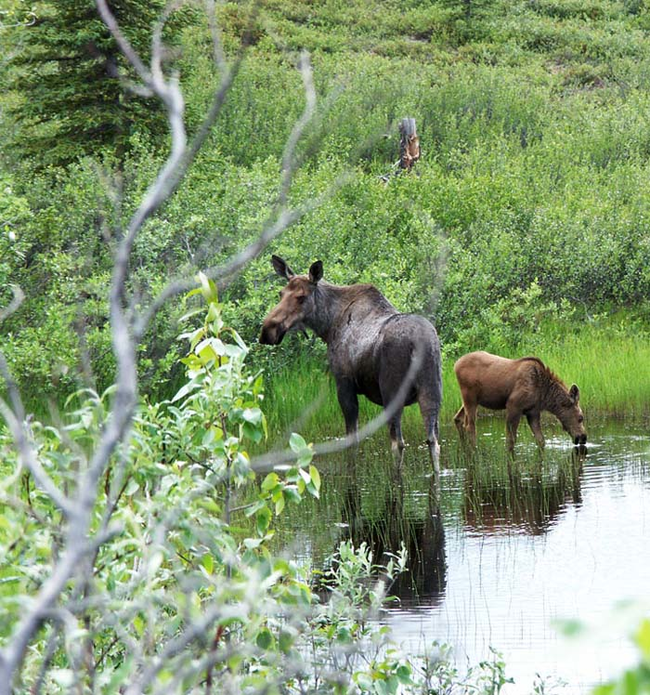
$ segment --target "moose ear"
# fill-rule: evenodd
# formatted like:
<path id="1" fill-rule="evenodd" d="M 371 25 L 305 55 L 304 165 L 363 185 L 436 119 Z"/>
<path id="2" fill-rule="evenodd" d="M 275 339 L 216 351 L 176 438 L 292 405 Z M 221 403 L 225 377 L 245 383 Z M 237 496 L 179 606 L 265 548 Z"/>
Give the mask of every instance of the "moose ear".
<path id="1" fill-rule="evenodd" d="M 311 265 L 309 271 L 309 279 L 312 284 L 316 284 L 322 279 L 323 275 L 323 265 L 322 261 L 318 260 Z"/>
<path id="2" fill-rule="evenodd" d="M 278 275 L 285 279 L 290 280 L 295 274 L 285 261 L 280 257 L 272 254 L 271 260 L 273 267 Z"/>
<path id="3" fill-rule="evenodd" d="M 577 385 L 573 384 L 570 389 L 569 391 L 569 395 L 574 404 L 577 404 L 579 400 L 580 394 L 579 389 Z"/>

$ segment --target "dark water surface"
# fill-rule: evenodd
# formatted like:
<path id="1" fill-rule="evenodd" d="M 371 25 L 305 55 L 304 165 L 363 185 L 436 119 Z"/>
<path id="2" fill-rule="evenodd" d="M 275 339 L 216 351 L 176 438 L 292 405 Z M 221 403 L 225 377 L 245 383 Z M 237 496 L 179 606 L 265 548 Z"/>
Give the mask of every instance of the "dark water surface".
<path id="1" fill-rule="evenodd" d="M 397 551 L 402 541 L 408 550 L 410 573 L 401 576 L 391 591 L 401 600 L 384 618 L 392 626 L 395 640 L 411 653 L 421 653 L 435 640 L 452 644 L 459 667 L 490 657 L 490 646 L 500 651 L 516 684 L 508 692 L 531 692 L 535 674 L 567 681 L 566 692 L 586 692 L 592 684 L 616 675 L 635 661 L 635 651 L 624 635 L 631 625 L 624 622 L 625 611 L 615 610 L 620 601 L 645 600 L 650 594 L 650 441 L 645 428 L 614 422 L 589 427 L 590 442 L 586 454 L 578 455 L 566 435 L 546 427 L 547 447 L 542 460 L 528 432 L 521 431 L 514 461 L 505 456 L 503 419 L 483 418 L 479 423 L 479 445 L 475 454 L 460 447 L 455 428 L 442 428 L 442 470 L 439 480 L 432 476 L 426 448 L 416 445 L 421 433 L 407 431 L 408 448 L 400 471 L 392 461 L 384 433 L 363 444 L 354 460 L 349 454 L 318 462 L 323 480 L 322 501 L 298 508 L 287 519 L 286 538 L 293 537 L 295 550 L 317 566 L 322 565 L 341 539 L 369 542 L 378 560 L 384 551 Z M 553 625 L 559 619 L 584 621 L 590 628 L 586 637 L 569 642 Z"/>

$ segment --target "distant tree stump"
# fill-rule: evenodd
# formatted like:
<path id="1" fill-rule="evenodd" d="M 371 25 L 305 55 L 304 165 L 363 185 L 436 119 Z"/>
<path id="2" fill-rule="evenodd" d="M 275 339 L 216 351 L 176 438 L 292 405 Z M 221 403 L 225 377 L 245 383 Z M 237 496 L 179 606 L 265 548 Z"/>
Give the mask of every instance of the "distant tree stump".
<path id="1" fill-rule="evenodd" d="M 399 125 L 400 139 L 400 157 L 399 164 L 400 168 L 409 171 L 420 158 L 420 153 L 419 138 L 417 134 L 415 118 L 403 118 Z"/>

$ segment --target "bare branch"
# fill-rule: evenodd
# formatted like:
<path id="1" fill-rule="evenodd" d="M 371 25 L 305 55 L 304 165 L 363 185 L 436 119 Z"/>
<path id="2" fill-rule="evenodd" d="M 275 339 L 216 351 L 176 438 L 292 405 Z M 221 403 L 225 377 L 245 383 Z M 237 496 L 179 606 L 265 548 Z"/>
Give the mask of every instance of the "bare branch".
<path id="1" fill-rule="evenodd" d="M 21 288 L 17 285 L 10 285 L 13 294 L 13 298 L 9 305 L 0 311 L 0 323 L 1 323 L 14 313 L 20 306 L 24 300 L 25 296 Z"/>
<path id="2" fill-rule="evenodd" d="M 238 617 L 247 612 L 249 607 L 244 603 L 240 603 L 236 606 L 229 605 L 219 606 L 213 606 L 207 610 L 201 619 L 190 623 L 183 632 L 168 642 L 160 649 L 155 658 L 146 667 L 141 675 L 125 690 L 125 695 L 139 695 L 144 692 L 162 669 L 167 667 L 170 660 L 195 640 L 204 637 L 205 634 L 216 621 L 230 617 Z"/>
<path id="3" fill-rule="evenodd" d="M 111 13 L 105 0 L 96 0 L 100 15 L 118 44 L 119 48 L 134 68 L 139 76 L 146 85 L 152 87 L 153 77 L 142 61 L 137 53 L 128 40 L 122 33 L 112 13 Z"/>
<path id="4" fill-rule="evenodd" d="M 41 664 L 37 678 L 30 691 L 31 695 L 40 695 L 42 686 L 43 686 L 45 680 L 45 676 L 58 646 L 60 635 L 60 627 L 57 625 L 53 630 L 48 639 L 46 650 Z"/>
<path id="5" fill-rule="evenodd" d="M 0 412 L 7 423 L 12 434 L 21 461 L 33 476 L 36 483 L 51 499 L 54 504 L 61 510 L 66 518 L 70 519 L 75 517 L 77 511 L 73 504 L 59 489 L 42 466 L 27 434 L 25 425 L 20 422 L 4 401 L 0 399 Z M 0 356 L 0 364 L 5 360 Z"/>
<path id="6" fill-rule="evenodd" d="M 169 18 L 182 4 L 183 0 L 171 0 L 167 5 L 161 17 L 155 24 L 152 37 L 152 74 L 155 82 L 164 83 L 164 77 L 162 69 L 162 60 L 164 52 L 162 41 L 162 33 L 165 25 Z"/>
<path id="7" fill-rule="evenodd" d="M 286 203 L 287 196 L 296 167 L 294 161 L 295 151 L 298 143 L 303 134 L 305 129 L 314 116 L 316 104 L 316 94 L 313 82 L 313 75 L 308 53 L 302 52 L 298 64 L 303 82 L 306 100 L 305 108 L 300 118 L 294 126 L 285 146 L 282 168 L 283 173 L 280 191 L 278 198 L 278 207 L 282 208 Z"/>
<path id="8" fill-rule="evenodd" d="M 214 0 L 205 0 L 206 11 L 212 39 L 213 49 L 213 59 L 215 64 L 219 69 L 224 70 L 226 67 L 226 62 L 221 35 L 216 18 L 216 4 Z"/>
<path id="9" fill-rule="evenodd" d="M 260 255 L 271 242 L 307 214 L 317 208 L 350 180 L 350 175 L 346 173 L 337 178 L 333 183 L 324 193 L 294 209 L 281 213 L 275 223 L 263 229 L 257 238 L 229 260 L 225 265 L 206 270 L 205 275 L 212 279 L 218 279 L 218 285 L 221 290 L 226 287 L 230 279 L 240 271 L 250 262 Z M 141 336 L 157 312 L 170 298 L 189 291 L 197 286 L 195 278 L 187 278 L 168 284 L 139 318 L 135 328 L 136 335 Z"/>
<path id="10" fill-rule="evenodd" d="M 0 411 L 7 421 L 17 446 L 20 458 L 39 486 L 66 516 L 65 543 L 50 576 L 44 580 L 0 652 L 0 695 L 10 693 L 30 643 L 43 623 L 49 620 L 62 620 L 72 633 L 77 625 L 70 608 L 58 608 L 64 590 L 77 598 L 90 575 L 89 565 L 101 545 L 120 531 L 108 526 L 124 488 L 126 475 L 122 460 L 114 495 L 108 502 L 99 530 L 93 531 L 92 523 L 102 478 L 120 446 L 130 435 L 138 396 L 136 358 L 138 341 L 151 318 L 166 300 L 182 291 L 187 285 L 171 284 L 140 318 L 132 311 L 134 297 L 127 294 L 131 253 L 138 234 L 144 224 L 165 202 L 177 187 L 211 131 L 242 63 L 245 50 L 244 45 L 229 68 L 226 62 L 216 24 L 213 0 L 206 0 L 213 39 L 214 60 L 222 75 L 206 117 L 189 145 L 184 120 L 184 102 L 177 76 L 166 77 L 163 68 L 164 49 L 162 39 L 164 24 L 179 3 L 173 0 L 153 31 L 151 67 L 147 66 L 123 34 L 105 0 L 96 0 L 98 11 L 142 83 L 140 91 L 154 94 L 165 106 L 171 138 L 171 147 L 167 158 L 130 219 L 116 252 L 109 298 L 112 348 L 116 361 L 115 396 L 98 443 L 80 475 L 74 500 L 63 494 L 39 461 L 24 421 L 24 407 L 4 359 L 0 354 L 0 371 L 5 377 L 13 408 L 0 400 Z M 305 110 L 294 127 L 285 147 L 279 191 L 269 217 L 258 238 L 213 273 L 225 282 L 260 253 L 268 243 L 332 193 L 332 189 L 322 196 L 295 209 L 287 209 L 287 201 L 298 164 L 296 149 L 315 111 L 316 97 L 308 56 L 302 54 L 299 64 L 306 96 Z M 248 612 L 249 605 L 243 601 L 235 605 L 219 605 L 208 609 L 201 620 L 189 621 L 184 632 L 160 646 L 155 659 L 145 662 L 127 692 L 140 693 L 152 683 L 162 668 L 194 641 L 203 639 L 206 630 L 218 620 Z M 360 437 L 366 436 L 383 424 L 392 413 L 390 406 L 381 416 L 361 430 Z M 2 321 L 19 306 L 23 294 L 14 287 L 14 300 L 0 315 Z M 317 453 L 342 449 L 354 442 L 345 440 L 334 447 L 322 444 Z M 165 522 L 154 528 L 153 543 L 164 541 Z M 285 452 L 279 452 L 273 462 L 261 458 L 259 465 L 288 460 Z M 410 381 L 399 390 L 395 401 L 404 399 Z M 135 566 L 133 573 L 134 581 L 143 575 Z M 46 665 L 36 683 L 42 682 Z M 412 379 L 411 369 L 405 381 Z"/>

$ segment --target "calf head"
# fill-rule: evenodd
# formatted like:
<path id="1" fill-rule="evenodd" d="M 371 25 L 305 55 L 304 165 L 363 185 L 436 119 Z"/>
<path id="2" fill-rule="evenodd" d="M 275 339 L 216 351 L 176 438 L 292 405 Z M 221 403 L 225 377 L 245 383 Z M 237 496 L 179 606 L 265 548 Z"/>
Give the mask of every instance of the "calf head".
<path id="1" fill-rule="evenodd" d="M 568 392 L 566 400 L 563 399 L 558 416 L 565 430 L 571 437 L 575 445 L 584 445 L 587 440 L 586 431 L 584 427 L 584 417 L 581 409 L 579 405 L 579 398 L 580 394 L 578 386 L 573 384 Z"/>
<path id="2" fill-rule="evenodd" d="M 276 273 L 288 281 L 287 285 L 280 291 L 280 301 L 269 313 L 264 320 L 260 337 L 260 343 L 275 345 L 280 343 L 287 332 L 292 329 L 304 328 L 304 324 L 315 311 L 313 295 L 317 285 L 323 275 L 323 265 L 321 261 L 317 261 L 311 265 L 308 275 L 296 275 L 282 258 L 273 255 L 271 260 Z"/>

